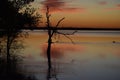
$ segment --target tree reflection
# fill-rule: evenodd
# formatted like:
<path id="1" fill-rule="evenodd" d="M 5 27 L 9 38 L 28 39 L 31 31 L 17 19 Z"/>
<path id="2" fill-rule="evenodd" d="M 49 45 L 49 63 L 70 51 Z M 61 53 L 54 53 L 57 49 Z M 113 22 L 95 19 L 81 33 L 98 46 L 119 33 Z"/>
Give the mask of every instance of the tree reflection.
<path id="1" fill-rule="evenodd" d="M 58 77 L 57 77 L 59 70 L 59 65 L 57 65 L 57 62 L 53 62 L 51 70 L 50 68 L 48 68 L 47 73 L 47 80 L 58 80 Z"/>

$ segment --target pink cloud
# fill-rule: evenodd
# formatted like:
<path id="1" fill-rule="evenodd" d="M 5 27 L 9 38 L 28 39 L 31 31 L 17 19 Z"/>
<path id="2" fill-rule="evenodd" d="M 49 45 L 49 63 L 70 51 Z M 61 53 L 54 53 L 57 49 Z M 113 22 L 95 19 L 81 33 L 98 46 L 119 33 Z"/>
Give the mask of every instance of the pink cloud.
<path id="1" fill-rule="evenodd" d="M 50 11 L 50 12 L 57 11 L 61 11 L 64 6 L 65 6 L 65 2 L 64 2 L 60 0 L 46 0 L 40 3 L 43 5 L 42 11 L 45 11 L 47 6 L 49 7 Z"/>
<path id="2" fill-rule="evenodd" d="M 63 11 L 66 12 L 85 12 L 87 10 L 84 8 L 64 8 Z"/>
<path id="3" fill-rule="evenodd" d="M 79 45 L 67 44 L 52 44 L 51 47 L 51 57 L 54 58 L 58 58 L 56 59 L 61 58 L 64 56 L 65 52 L 70 52 L 83 51 L 83 47 Z M 42 51 L 41 55 L 45 57 L 46 57 L 47 48 L 47 44 L 48 43 L 42 45 Z"/>
<path id="4" fill-rule="evenodd" d="M 83 8 L 75 8 L 71 7 L 71 8 L 66 6 L 67 3 L 66 3 L 61 0 L 46 0 L 40 3 L 44 5 L 43 6 L 42 11 L 45 12 L 46 10 L 46 6 L 48 6 L 51 13 L 52 12 L 73 12 L 71 13 L 76 12 L 83 12 L 87 9 Z"/>
<path id="5" fill-rule="evenodd" d="M 105 11 L 111 11 L 116 10 L 120 10 L 120 4 L 117 4 L 116 7 L 110 8 L 106 8 Z"/>
<path id="6" fill-rule="evenodd" d="M 66 5 L 65 4 L 65 3 L 60 0 L 46 0 L 40 3 L 44 5 L 44 7 L 49 6 L 47 7 L 58 8 Z"/>
<path id="7" fill-rule="evenodd" d="M 102 1 L 98 3 L 101 5 L 106 5 L 108 3 L 106 1 Z"/>
<path id="8" fill-rule="evenodd" d="M 87 10 L 84 8 L 50 8 L 50 12 L 52 13 L 53 12 L 62 12 L 67 13 L 67 12 L 71 13 L 78 12 L 85 12 Z M 45 9 L 42 9 L 42 12 L 46 12 Z"/>
<path id="9" fill-rule="evenodd" d="M 107 11 L 120 10 L 120 4 L 118 4 L 114 7 L 110 8 L 106 8 L 103 10 Z M 107 2 L 100 2 L 99 4 L 103 5 L 107 4 Z"/>
<path id="10" fill-rule="evenodd" d="M 120 7 L 120 4 L 117 4 L 117 7 Z"/>

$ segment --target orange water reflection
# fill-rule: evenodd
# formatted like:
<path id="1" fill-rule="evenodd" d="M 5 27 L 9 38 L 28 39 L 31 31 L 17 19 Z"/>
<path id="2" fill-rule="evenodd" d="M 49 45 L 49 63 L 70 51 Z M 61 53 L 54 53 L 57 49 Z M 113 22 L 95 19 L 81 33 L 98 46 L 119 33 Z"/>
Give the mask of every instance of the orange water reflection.
<path id="1" fill-rule="evenodd" d="M 64 55 L 64 53 L 69 52 L 76 52 L 76 51 L 80 52 L 84 50 L 83 46 L 72 44 L 52 44 L 51 47 L 51 57 L 53 58 L 57 58 L 58 59 L 63 57 Z M 47 43 L 43 44 L 41 47 L 42 51 L 41 55 L 45 57 L 46 57 L 47 47 Z"/>

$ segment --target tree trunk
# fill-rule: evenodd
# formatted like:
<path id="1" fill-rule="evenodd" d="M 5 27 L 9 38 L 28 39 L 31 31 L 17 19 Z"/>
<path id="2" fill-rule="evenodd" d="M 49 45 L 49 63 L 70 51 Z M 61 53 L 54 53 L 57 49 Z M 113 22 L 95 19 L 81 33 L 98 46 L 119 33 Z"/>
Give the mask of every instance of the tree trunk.
<path id="1" fill-rule="evenodd" d="M 51 36 L 51 30 L 48 30 L 48 37 L 49 35 L 48 41 L 48 45 L 47 52 L 48 64 L 48 68 L 51 69 L 52 68 L 51 63 L 51 45 L 52 41 Z"/>
<path id="2" fill-rule="evenodd" d="M 51 31 L 50 20 L 49 7 L 47 5 L 46 9 L 47 7 L 46 16 L 47 22 L 46 20 L 48 31 L 48 42 L 47 53 L 48 65 L 48 70 L 50 71 L 52 67 L 51 64 L 51 48 L 52 38 L 51 34 L 52 35 Z"/>
<path id="3" fill-rule="evenodd" d="M 51 30 L 49 26 L 48 27 L 48 41 L 47 54 L 48 63 L 48 67 L 47 80 L 49 80 L 51 77 L 51 71 L 52 67 L 51 60 L 51 45 L 52 41 L 51 37 L 52 39 L 51 34 Z"/>

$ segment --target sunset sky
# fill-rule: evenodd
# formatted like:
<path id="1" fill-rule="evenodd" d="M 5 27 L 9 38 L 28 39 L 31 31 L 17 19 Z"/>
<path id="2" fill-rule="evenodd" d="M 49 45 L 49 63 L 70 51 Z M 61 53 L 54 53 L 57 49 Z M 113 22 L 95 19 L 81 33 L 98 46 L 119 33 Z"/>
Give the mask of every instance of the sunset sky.
<path id="1" fill-rule="evenodd" d="M 83 28 L 87 27 L 92 28 L 90 27 L 95 28 L 120 28 L 120 0 L 37 0 L 34 2 L 34 6 L 37 7 L 39 7 L 39 11 L 43 18 L 42 19 L 43 23 L 39 24 L 42 26 L 45 25 L 45 7 L 46 5 L 50 7 L 50 11 L 52 16 L 51 17 L 51 23 L 53 27 L 57 22 L 60 19 L 64 17 L 65 17 L 65 19 L 61 24 L 60 26 L 63 27 L 85 27 Z"/>

